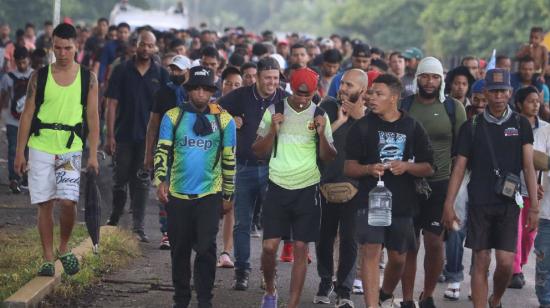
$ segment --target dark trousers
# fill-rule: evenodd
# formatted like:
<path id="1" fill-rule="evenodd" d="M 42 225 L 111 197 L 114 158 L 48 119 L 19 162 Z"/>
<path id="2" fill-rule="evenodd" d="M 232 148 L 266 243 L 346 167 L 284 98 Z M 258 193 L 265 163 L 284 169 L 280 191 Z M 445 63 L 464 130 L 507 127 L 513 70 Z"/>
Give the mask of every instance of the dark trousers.
<path id="1" fill-rule="evenodd" d="M 355 238 L 355 230 L 357 206 L 355 202 L 356 198 L 347 203 L 339 204 L 328 203 L 325 198 L 321 195 L 321 221 L 320 236 L 319 240 L 316 244 L 317 270 L 322 283 L 332 283 L 332 277 L 334 273 L 334 244 L 337 233 L 339 230 L 339 260 L 338 265 L 336 291 L 337 295 L 350 295 L 355 277 L 355 264 L 357 256 L 357 244 Z"/>
<path id="2" fill-rule="evenodd" d="M 216 238 L 222 200 L 221 194 L 214 194 L 199 199 L 189 200 L 178 199 L 172 196 L 166 206 L 168 223 L 168 235 L 170 239 L 172 266 L 172 279 L 175 290 L 174 301 L 178 307 L 188 307 L 191 297 L 191 288 L 190 284 L 191 274 L 191 266 L 190 262 L 192 249 L 196 252 L 193 268 L 194 287 L 196 291 L 199 307 L 211 307 L 212 291 L 215 279 L 216 265 Z"/>
<path id="3" fill-rule="evenodd" d="M 113 189 L 113 206 L 110 220 L 117 224 L 123 212 L 126 201 L 127 191 L 127 186 L 129 186 L 130 194 L 130 198 L 133 220 L 133 231 L 143 231 L 144 227 L 144 221 L 145 207 L 148 197 L 148 190 L 149 180 L 141 179 L 137 177 L 138 170 L 143 167 L 145 144 L 142 142 L 138 143 L 117 143 L 116 150 L 114 172 L 113 178 L 114 182 Z"/>

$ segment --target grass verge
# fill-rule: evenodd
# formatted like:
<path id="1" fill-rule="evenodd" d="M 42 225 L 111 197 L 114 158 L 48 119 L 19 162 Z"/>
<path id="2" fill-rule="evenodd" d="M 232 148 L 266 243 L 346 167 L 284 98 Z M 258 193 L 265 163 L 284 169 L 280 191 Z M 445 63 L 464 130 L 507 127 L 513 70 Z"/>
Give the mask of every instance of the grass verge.
<path id="1" fill-rule="evenodd" d="M 137 241 L 132 233 L 126 230 L 117 228 L 109 232 L 102 232 L 99 252 L 97 255 L 91 252 L 82 257 L 80 272 L 73 276 L 62 274 L 62 284 L 56 287 L 52 296 L 58 299 L 70 299 L 76 297 L 81 294 L 89 287 L 99 282 L 102 276 L 127 265 L 131 260 L 140 254 L 140 249 Z"/>
<path id="2" fill-rule="evenodd" d="M 37 228 L 30 228 L 24 231 L 18 232 L 3 231 L 0 235 L 0 245 L 1 249 L 0 258 L 0 303 L 8 297 L 33 278 L 35 277 L 39 267 L 43 261 L 39 234 Z M 84 225 L 79 224 L 74 226 L 72 237 L 68 247 L 75 247 L 88 236 L 86 229 Z M 59 227 L 54 228 L 54 247 L 58 247 L 59 237 Z"/>

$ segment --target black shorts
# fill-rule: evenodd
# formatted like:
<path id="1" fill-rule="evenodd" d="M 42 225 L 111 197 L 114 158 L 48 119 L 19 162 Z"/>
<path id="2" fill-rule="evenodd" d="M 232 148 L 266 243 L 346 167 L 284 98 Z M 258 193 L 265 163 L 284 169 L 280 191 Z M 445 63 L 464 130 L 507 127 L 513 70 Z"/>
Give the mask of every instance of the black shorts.
<path id="1" fill-rule="evenodd" d="M 442 180 L 440 181 L 429 182 L 432 192 L 429 199 L 426 199 L 420 195 L 419 202 L 418 211 L 414 219 L 415 233 L 418 237 L 421 230 L 432 233 L 440 236 L 444 229 L 441 223 L 444 202 L 445 202 L 449 180 Z"/>
<path id="2" fill-rule="evenodd" d="M 382 244 L 389 250 L 397 251 L 401 254 L 407 252 L 407 251 L 416 249 L 417 243 L 417 239 L 414 233 L 413 217 L 392 217 L 392 221 L 391 225 L 386 227 L 374 226 L 370 226 L 368 223 L 368 209 L 358 209 L 356 220 L 356 234 L 357 240 L 360 245 L 369 244 Z"/>
<path id="3" fill-rule="evenodd" d="M 263 239 L 282 238 L 291 238 L 296 241 L 309 242 L 314 242 L 318 240 L 319 236 L 321 211 L 319 186 L 318 184 L 301 189 L 291 190 L 286 189 L 279 186 L 270 181 L 268 187 L 262 211 Z"/>
<path id="4" fill-rule="evenodd" d="M 512 203 L 506 204 L 468 206 L 467 231 L 465 246 L 475 251 L 492 249 L 515 252 L 516 248 L 518 228 L 518 220 L 520 209 L 516 204 Z"/>

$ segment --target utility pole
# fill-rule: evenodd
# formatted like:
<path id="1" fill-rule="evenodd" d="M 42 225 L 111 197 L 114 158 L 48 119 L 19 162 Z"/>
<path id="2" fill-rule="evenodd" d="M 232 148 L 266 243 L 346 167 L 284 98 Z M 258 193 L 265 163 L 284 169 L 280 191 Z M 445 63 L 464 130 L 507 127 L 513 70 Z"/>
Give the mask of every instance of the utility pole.
<path id="1" fill-rule="evenodd" d="M 53 19 L 53 23 L 54 27 L 58 25 L 60 22 L 61 1 L 62 0 L 54 0 Z"/>

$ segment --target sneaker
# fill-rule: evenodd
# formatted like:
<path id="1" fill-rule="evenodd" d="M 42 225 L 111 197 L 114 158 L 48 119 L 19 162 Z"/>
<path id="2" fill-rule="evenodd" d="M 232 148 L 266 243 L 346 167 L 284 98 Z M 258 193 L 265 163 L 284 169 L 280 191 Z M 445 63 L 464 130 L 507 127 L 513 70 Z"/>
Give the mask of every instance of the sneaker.
<path id="1" fill-rule="evenodd" d="M 323 282 L 320 282 L 317 294 L 314 296 L 313 301 L 314 304 L 329 304 L 331 303 L 330 298 L 331 295 L 334 290 L 334 286 L 331 282 L 327 283 Z"/>
<path id="2" fill-rule="evenodd" d="M 419 300 L 418 304 L 419 308 L 436 308 L 433 297 L 429 297 L 425 298 L 421 299 L 423 300 Z M 421 296 L 422 298 L 422 293 Z"/>
<path id="3" fill-rule="evenodd" d="M 223 252 L 218 258 L 217 267 L 220 268 L 234 268 L 234 264 L 231 259 L 228 253 L 227 252 Z"/>
<path id="4" fill-rule="evenodd" d="M 400 308 L 416 308 L 415 302 L 411 300 L 407 301 L 405 301 L 400 303 Z"/>
<path id="5" fill-rule="evenodd" d="M 147 235 L 144 232 L 144 231 L 139 230 L 141 231 L 136 231 L 134 232 L 136 236 L 139 241 L 145 243 L 149 243 L 149 239 Z"/>
<path id="6" fill-rule="evenodd" d="M 285 243 L 283 247 L 283 249 L 282 253 L 280 257 L 280 261 L 283 262 L 293 262 L 294 259 L 293 254 L 293 244 L 291 243 Z"/>
<path id="7" fill-rule="evenodd" d="M 235 281 L 234 288 L 235 290 L 244 291 L 248 289 L 249 277 L 249 272 L 245 270 L 241 270 L 237 269 L 236 271 L 235 269 Z"/>
<path id="8" fill-rule="evenodd" d="M 11 180 L 9 186 L 9 187 L 12 192 L 12 193 L 17 194 L 22 193 L 21 188 L 18 181 L 16 180 Z"/>
<path id="9" fill-rule="evenodd" d="M 449 283 L 447 286 L 447 288 L 444 293 L 444 298 L 452 301 L 456 301 L 459 299 L 460 295 L 460 282 L 455 282 L 457 283 Z"/>
<path id="10" fill-rule="evenodd" d="M 348 297 L 350 296 L 344 296 L 342 297 L 338 296 L 336 300 L 335 308 L 353 308 L 355 307 L 353 301 Z"/>
<path id="11" fill-rule="evenodd" d="M 521 275 L 519 273 L 517 274 L 513 274 L 512 278 L 508 286 L 508 288 L 517 289 L 522 289 L 524 285 L 524 281 L 521 279 Z"/>
<path id="12" fill-rule="evenodd" d="M 28 180 L 27 175 L 24 175 L 21 182 L 20 183 L 20 188 L 26 190 L 28 190 Z"/>
<path id="13" fill-rule="evenodd" d="M 261 238 L 261 234 L 258 228 L 254 223 L 251 228 L 250 237 L 253 238 Z"/>
<path id="14" fill-rule="evenodd" d="M 278 308 L 278 298 L 276 293 L 273 295 L 265 294 L 262 299 L 261 306 L 261 308 Z"/>
<path id="15" fill-rule="evenodd" d="M 353 285 L 352 290 L 352 294 L 355 294 L 360 295 L 364 294 L 363 285 L 361 280 L 357 279 L 355 279 Z"/>
<path id="16" fill-rule="evenodd" d="M 170 248 L 170 244 L 168 236 L 166 232 L 164 232 L 162 237 L 160 243 L 159 249 L 162 250 L 169 250 Z"/>

